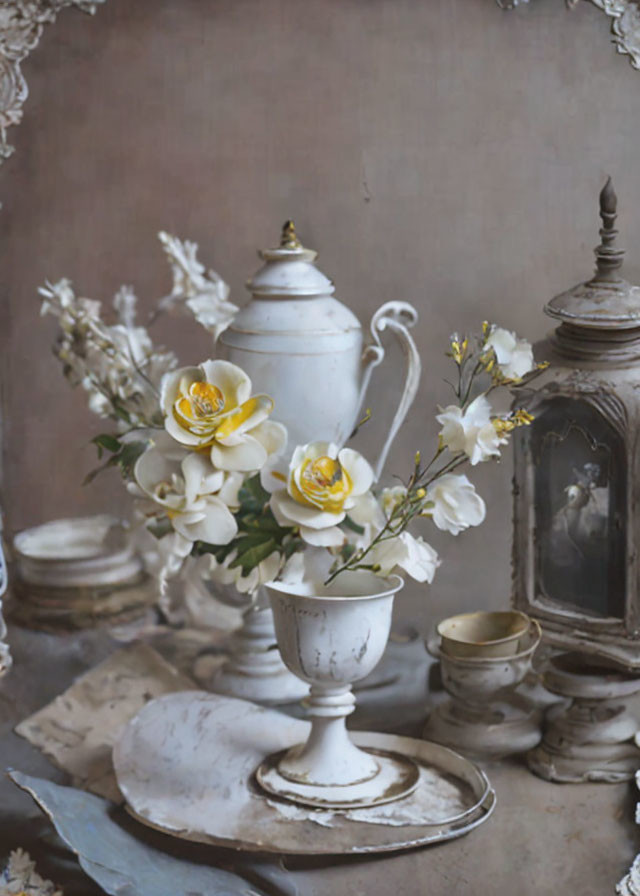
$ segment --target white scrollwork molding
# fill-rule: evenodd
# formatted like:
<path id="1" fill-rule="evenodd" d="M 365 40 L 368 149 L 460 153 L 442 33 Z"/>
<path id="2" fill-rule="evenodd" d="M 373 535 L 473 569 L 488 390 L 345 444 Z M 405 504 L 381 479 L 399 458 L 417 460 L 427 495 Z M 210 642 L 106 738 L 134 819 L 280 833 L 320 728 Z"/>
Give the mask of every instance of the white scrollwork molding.
<path id="1" fill-rule="evenodd" d="M 590 0 L 612 18 L 612 33 L 619 53 L 629 56 L 631 65 L 636 69 L 640 70 L 640 4 L 635 0 Z"/>
<path id="2" fill-rule="evenodd" d="M 640 0 L 591 0 L 592 3 L 612 18 L 611 29 L 618 53 L 630 56 L 629 60 L 633 68 L 640 70 Z M 511 9 L 529 2 L 529 0 L 495 0 L 501 9 Z M 570 9 L 576 8 L 580 0 L 565 0 L 566 6 Z"/>
<path id="3" fill-rule="evenodd" d="M 106 0 L 0 0 L 0 164 L 12 154 L 14 148 L 7 142 L 7 129 L 21 121 L 23 106 L 28 96 L 28 87 L 21 70 L 21 63 L 37 45 L 45 25 L 55 22 L 58 13 L 65 7 L 74 6 L 82 11 L 92 14 Z"/>

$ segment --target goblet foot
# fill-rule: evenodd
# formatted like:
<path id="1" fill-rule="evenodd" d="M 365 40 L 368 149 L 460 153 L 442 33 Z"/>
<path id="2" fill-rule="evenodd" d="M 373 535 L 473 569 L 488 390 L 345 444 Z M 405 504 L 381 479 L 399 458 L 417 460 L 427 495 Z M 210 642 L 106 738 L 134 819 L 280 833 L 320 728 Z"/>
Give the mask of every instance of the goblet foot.
<path id="1" fill-rule="evenodd" d="M 350 740 L 345 724 L 345 717 L 354 710 L 355 700 L 349 686 L 330 688 L 314 685 L 306 702 L 312 723 L 308 739 L 284 752 L 268 756 L 256 771 L 257 781 L 267 792 L 304 805 L 329 808 L 352 808 L 376 805 L 401 798 L 412 792 L 418 784 L 419 772 L 417 765 L 410 759 L 394 754 L 360 749 Z"/>
<path id="2" fill-rule="evenodd" d="M 361 751 L 377 765 L 377 770 L 372 777 L 349 784 L 318 784 L 296 780 L 286 776 L 281 771 L 289 751 L 275 753 L 266 758 L 256 771 L 256 778 L 265 791 L 286 800 L 310 807 L 332 809 L 352 809 L 369 807 L 398 800 L 411 794 L 417 788 L 420 773 L 417 764 L 410 759 L 395 753 L 373 750 Z"/>

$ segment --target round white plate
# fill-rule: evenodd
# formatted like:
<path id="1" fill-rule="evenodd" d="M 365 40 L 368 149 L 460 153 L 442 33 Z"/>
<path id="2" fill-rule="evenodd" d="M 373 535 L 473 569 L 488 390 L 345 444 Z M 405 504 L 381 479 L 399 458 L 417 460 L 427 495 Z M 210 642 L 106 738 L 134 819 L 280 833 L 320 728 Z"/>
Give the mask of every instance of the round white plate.
<path id="1" fill-rule="evenodd" d="M 359 746 L 400 753 L 413 759 L 420 766 L 420 781 L 415 791 L 401 800 L 366 809 L 330 810 L 299 807 L 263 793 L 253 773 L 265 756 L 306 740 L 309 723 L 245 701 L 197 691 L 167 695 L 149 702 L 128 724 L 113 752 L 114 764 L 119 786 L 133 815 L 147 825 L 184 839 L 251 851 L 310 855 L 367 853 L 399 850 L 452 838 L 466 833 L 487 819 L 495 807 L 495 795 L 484 773 L 468 760 L 445 747 L 412 738 L 367 732 L 352 732 L 353 739 Z"/>

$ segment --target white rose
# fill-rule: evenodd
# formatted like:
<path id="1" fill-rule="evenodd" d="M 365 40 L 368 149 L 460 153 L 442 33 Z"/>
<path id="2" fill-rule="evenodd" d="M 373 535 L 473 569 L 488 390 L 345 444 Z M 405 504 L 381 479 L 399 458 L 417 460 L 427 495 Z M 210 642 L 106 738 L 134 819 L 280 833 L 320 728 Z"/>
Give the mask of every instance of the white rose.
<path id="1" fill-rule="evenodd" d="M 323 547 L 340 546 L 344 541 L 344 533 L 337 527 L 344 519 L 348 511 L 355 507 L 358 498 L 368 492 L 373 480 L 373 472 L 369 464 L 358 452 L 348 448 L 339 449 L 334 443 L 315 442 L 295 448 L 286 476 L 278 471 L 271 471 L 270 476 L 263 478 L 263 483 L 268 490 L 273 492 L 270 503 L 274 516 L 281 526 L 299 526 L 301 537 L 309 544 Z M 274 490 L 274 486 L 284 481 L 287 487 Z"/>
<path id="2" fill-rule="evenodd" d="M 486 506 L 484 501 L 477 493 L 474 486 L 465 475 L 458 475 L 450 473 L 442 476 L 433 482 L 427 489 L 426 500 L 434 505 L 426 513 L 431 517 L 438 528 L 456 535 L 468 527 L 481 525 L 486 515 Z"/>
<path id="3" fill-rule="evenodd" d="M 403 570 L 418 582 L 432 582 L 437 568 L 440 564 L 437 552 L 420 537 L 416 538 L 406 531 L 393 538 L 383 540 L 376 544 L 367 555 L 367 562 L 380 566 L 379 573 L 383 576 L 387 576 L 397 567 Z"/>
<path id="4" fill-rule="evenodd" d="M 286 442 L 286 429 L 280 424 L 266 420 L 273 408 L 273 400 L 267 395 L 251 395 L 251 381 L 242 369 L 225 360 L 205 361 L 198 367 L 183 368 L 167 374 L 162 382 L 161 403 L 167 432 L 178 442 L 193 450 L 208 449 L 214 466 L 221 470 L 243 472 L 260 470 L 271 454 L 282 451 Z"/>
<path id="5" fill-rule="evenodd" d="M 147 500 L 141 511 L 149 516 L 165 515 L 170 519 L 173 529 L 184 538 L 192 542 L 199 540 L 218 545 L 224 545 L 230 542 L 237 533 L 236 521 L 226 504 L 218 494 L 224 488 L 226 476 L 223 472 L 214 469 L 205 455 L 187 452 L 181 461 L 167 456 L 152 446 L 137 460 L 134 470 L 135 482 Z"/>
<path id="6" fill-rule="evenodd" d="M 480 395 L 470 403 L 464 412 L 459 406 L 451 405 L 443 409 L 436 419 L 442 426 L 440 436 L 444 445 L 454 453 L 463 452 L 469 457 L 472 466 L 491 457 L 500 455 L 499 446 L 507 443 L 506 437 L 499 435 L 493 424 L 491 416 L 491 406 L 485 395 Z"/>
<path id="7" fill-rule="evenodd" d="M 530 343 L 523 339 L 518 339 L 516 334 L 503 328 L 493 326 L 484 346 L 495 351 L 496 360 L 499 368 L 504 377 L 517 381 L 534 369 L 535 365 L 532 347 Z"/>

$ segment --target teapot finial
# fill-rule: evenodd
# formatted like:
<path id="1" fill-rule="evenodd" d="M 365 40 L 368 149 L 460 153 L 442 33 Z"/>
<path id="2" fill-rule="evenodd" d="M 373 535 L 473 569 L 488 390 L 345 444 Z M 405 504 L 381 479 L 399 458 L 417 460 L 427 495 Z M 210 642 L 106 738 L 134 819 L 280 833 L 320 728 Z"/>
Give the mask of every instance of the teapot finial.
<path id="1" fill-rule="evenodd" d="M 296 233 L 294 222 L 291 220 L 287 220 L 283 225 L 280 243 L 280 248 L 293 249 L 301 248 L 301 243 Z"/>

